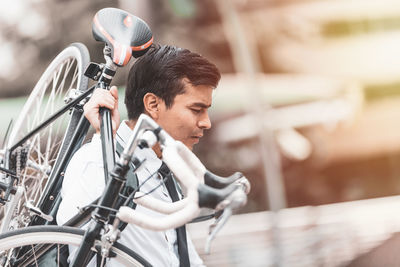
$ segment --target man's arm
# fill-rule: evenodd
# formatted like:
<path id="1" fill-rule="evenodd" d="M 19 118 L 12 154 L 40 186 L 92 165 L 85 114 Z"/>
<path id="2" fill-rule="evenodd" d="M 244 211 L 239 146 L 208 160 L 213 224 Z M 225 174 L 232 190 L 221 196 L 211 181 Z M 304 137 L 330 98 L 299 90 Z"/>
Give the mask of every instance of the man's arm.
<path id="1" fill-rule="evenodd" d="M 98 88 L 94 90 L 93 94 L 89 101 L 84 105 L 84 114 L 92 126 L 95 130 L 97 134 L 100 133 L 100 108 L 103 107 L 110 109 L 111 113 L 113 132 L 114 136 L 118 128 L 120 121 L 120 115 L 118 109 L 118 91 L 116 86 L 112 86 L 110 90 L 106 90 Z"/>

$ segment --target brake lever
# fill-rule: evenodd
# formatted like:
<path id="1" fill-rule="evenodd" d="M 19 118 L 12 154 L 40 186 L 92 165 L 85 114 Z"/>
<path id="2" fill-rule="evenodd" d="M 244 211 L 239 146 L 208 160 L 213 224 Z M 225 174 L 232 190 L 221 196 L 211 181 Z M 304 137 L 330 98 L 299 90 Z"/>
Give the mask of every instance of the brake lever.
<path id="1" fill-rule="evenodd" d="M 239 184 L 243 187 L 243 189 L 247 196 L 249 194 L 251 189 L 251 185 L 247 178 L 243 176 L 243 177 L 239 179 L 234 183 Z"/>
<path id="2" fill-rule="evenodd" d="M 224 200 L 217 205 L 216 210 L 223 210 L 222 214 L 215 220 L 213 224 L 210 225 L 209 230 L 209 235 L 207 238 L 205 246 L 205 253 L 209 254 L 212 240 L 214 239 L 216 235 L 222 228 L 233 213 L 234 210 L 237 210 L 245 205 L 247 201 L 246 188 L 242 186 L 242 189 L 238 189 L 233 192 Z"/>
<path id="3" fill-rule="evenodd" d="M 229 218 L 233 213 L 232 208 L 228 207 L 223 210 L 223 211 L 221 215 L 217 218 L 215 220 L 209 227 L 209 234 L 206 241 L 205 248 L 205 252 L 206 254 L 210 254 L 210 250 L 211 244 L 216 235 L 222 228 L 228 220 Z"/>

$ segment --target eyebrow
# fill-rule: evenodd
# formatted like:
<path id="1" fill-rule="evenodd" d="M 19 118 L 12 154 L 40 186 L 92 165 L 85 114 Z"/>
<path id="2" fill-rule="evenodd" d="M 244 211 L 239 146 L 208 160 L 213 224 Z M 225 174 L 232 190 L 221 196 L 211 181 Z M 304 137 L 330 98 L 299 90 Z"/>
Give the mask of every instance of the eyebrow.
<path id="1" fill-rule="evenodd" d="M 211 105 L 207 105 L 203 103 L 199 102 L 195 102 L 195 103 L 190 104 L 190 106 L 195 106 L 208 109 L 209 107 L 210 109 Z"/>

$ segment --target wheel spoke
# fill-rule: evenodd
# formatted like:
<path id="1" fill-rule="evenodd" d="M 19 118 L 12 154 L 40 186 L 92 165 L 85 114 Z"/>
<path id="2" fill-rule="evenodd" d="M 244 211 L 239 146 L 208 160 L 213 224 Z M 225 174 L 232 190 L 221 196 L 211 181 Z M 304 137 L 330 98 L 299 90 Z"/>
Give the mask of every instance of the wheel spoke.
<path id="1" fill-rule="evenodd" d="M 63 100 L 71 88 L 82 90 L 86 90 L 87 78 L 83 76 L 84 67 L 89 61 L 87 49 L 81 45 L 72 45 L 61 52 L 51 63 L 41 77 L 24 106 L 20 115 L 14 124 L 7 147 L 12 147 L 24 136 L 61 108 L 64 104 Z M 24 208 L 24 204 L 29 200 L 35 207 L 43 196 L 44 191 L 50 177 L 48 173 L 54 166 L 64 139 L 64 135 L 67 127 L 72 131 L 77 125 L 77 119 L 70 125 L 71 114 L 67 111 L 30 138 L 25 144 L 28 152 L 26 166 L 21 172 L 18 185 L 23 186 L 25 190 L 15 210 L 14 216 L 19 216 L 9 223 L 17 228 L 26 226 L 25 218 L 29 224 L 29 215 Z M 74 116 L 82 116 L 79 114 L 74 112 Z M 66 140 L 65 146 L 71 141 Z"/>
<path id="2" fill-rule="evenodd" d="M 73 64 L 73 60 L 71 59 L 67 61 L 65 65 L 67 67 L 65 67 L 66 69 L 64 73 L 63 79 L 61 81 L 59 87 L 58 85 L 58 90 L 62 89 L 60 88 L 66 88 L 70 89 L 70 87 L 64 87 L 65 83 L 66 80 L 68 76 L 70 71 Z"/>
<path id="3" fill-rule="evenodd" d="M 36 267 L 38 267 L 36 254 L 35 253 L 35 249 L 33 245 L 31 245 L 32 249 L 32 253 L 34 257 Z"/>
<path id="4" fill-rule="evenodd" d="M 70 88 L 77 88 L 75 87 L 77 86 L 74 87 L 74 85 L 78 84 L 77 83 L 79 76 L 79 70 L 78 66 L 77 68 L 78 64 L 76 61 L 76 65 L 74 70 L 73 77 L 71 81 L 71 83 L 69 87 Z"/>

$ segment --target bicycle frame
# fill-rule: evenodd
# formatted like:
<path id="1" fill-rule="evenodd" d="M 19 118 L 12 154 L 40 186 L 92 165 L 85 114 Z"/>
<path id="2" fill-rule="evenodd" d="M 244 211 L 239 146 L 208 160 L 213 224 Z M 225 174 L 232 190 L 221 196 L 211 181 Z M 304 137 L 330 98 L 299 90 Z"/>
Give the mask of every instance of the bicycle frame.
<path id="1" fill-rule="evenodd" d="M 60 162 L 55 164 L 56 168 L 51 175 L 50 179 L 51 182 L 45 190 L 44 196 L 45 196 L 39 204 L 43 212 L 50 212 L 52 209 L 55 214 L 61 199 L 59 192 L 63 179 L 51 179 L 62 176 L 61 174 L 66 168 L 72 155 L 81 145 L 86 134 L 89 124 L 86 118 L 82 116 L 72 138 L 70 145 L 68 147 L 66 152 Z M 101 138 L 103 157 L 104 172 L 106 181 L 109 181 L 109 170 L 113 168 L 115 161 L 115 156 L 111 119 L 111 114 L 109 110 L 110 109 L 102 108 L 100 112 L 101 119 L 100 123 L 101 127 Z M 102 75 L 96 85 L 91 87 L 88 91 L 92 92 L 94 88 L 102 88 L 109 91 L 113 75 L 115 75 L 116 66 L 109 59 L 109 57 L 106 53 L 106 63 Z M 42 224 L 43 222 L 42 218 L 37 217 L 34 224 Z M 77 98 L 74 102 L 79 103 Z M 84 99 L 84 96 L 78 98 Z M 106 46 L 105 52 L 108 50 Z M 54 214 L 49 214 L 53 216 Z"/>
<path id="2" fill-rule="evenodd" d="M 101 247 L 101 255 L 104 259 L 109 257 L 109 249 L 118 238 L 118 224 L 122 221 L 139 225 L 134 218 L 140 214 L 131 214 L 127 207 L 120 207 L 112 226 L 105 227 L 108 221 L 111 210 L 115 209 L 115 203 L 126 179 L 126 175 L 136 147 L 152 147 L 158 140 L 161 145 L 164 161 L 168 165 L 187 191 L 186 197 L 174 206 L 155 208 L 154 204 L 161 205 L 157 203 L 148 205 L 144 202 L 140 202 L 145 207 L 156 210 L 169 216 L 164 219 L 170 223 L 163 223 L 160 229 L 164 230 L 176 227 L 180 224 L 188 222 L 198 214 L 200 207 L 216 208 L 218 204 L 219 209 L 229 206 L 226 213 L 222 213 L 207 242 L 207 248 L 215 235 L 232 213 L 232 208 L 239 208 L 245 201 L 250 185 L 241 183 L 228 187 L 232 182 L 237 181 L 239 177 L 230 176 L 228 183 L 217 185 L 222 182 L 217 178 L 207 177 L 208 172 L 197 157 L 182 143 L 177 142 L 146 115 L 142 115 L 138 120 L 131 136 L 122 154 L 110 174 L 110 180 L 107 184 L 101 196 L 99 203 L 92 213 L 90 209 L 94 205 L 89 205 L 87 209 L 72 218 L 65 225 L 81 226 L 88 221 L 86 219 L 91 212 L 91 220 L 78 249 L 75 251 L 72 266 L 85 266 L 96 252 L 92 251 L 95 239 L 101 240 L 101 246 L 95 248 L 99 255 Z M 149 229 L 154 229 L 160 225 L 159 219 L 152 222 L 145 223 Z M 207 189 L 205 184 L 209 178 L 216 189 Z M 40 247 L 40 254 L 44 253 L 52 246 Z M 25 260 L 34 260 L 36 254 L 32 254 L 33 259 L 27 256 Z M 144 195 L 139 195 L 136 201 Z M 102 229 L 107 231 L 101 234 Z M 204 197 L 199 197 L 201 192 Z M 173 217 L 174 223 L 170 222 Z"/>
<path id="3" fill-rule="evenodd" d="M 70 144 L 67 148 L 62 158 L 55 163 L 55 167 L 50 175 L 49 179 L 50 181 L 47 185 L 44 191 L 43 197 L 39 200 L 38 206 L 43 212 L 47 214 L 52 211 L 54 211 L 48 215 L 55 217 L 55 214 L 61 199 L 59 192 L 63 181 L 63 179 L 57 179 L 57 177 L 63 177 L 63 173 L 65 170 L 72 156 L 76 151 L 82 144 L 86 135 L 89 125 L 87 119 L 82 115 L 78 124 L 72 136 Z M 53 223 L 48 221 L 45 222 L 41 217 L 37 217 L 33 220 L 32 225 L 49 224 Z"/>

